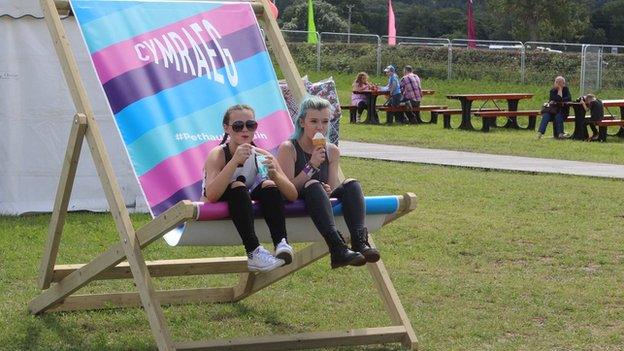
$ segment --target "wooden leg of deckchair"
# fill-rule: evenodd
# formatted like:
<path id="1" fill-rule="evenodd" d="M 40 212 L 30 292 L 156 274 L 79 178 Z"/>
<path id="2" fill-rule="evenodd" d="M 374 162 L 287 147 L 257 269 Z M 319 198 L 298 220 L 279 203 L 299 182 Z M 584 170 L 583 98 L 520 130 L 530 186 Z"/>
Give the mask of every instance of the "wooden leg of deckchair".
<path id="1" fill-rule="evenodd" d="M 239 301 L 272 284 L 280 280 L 290 274 L 310 264 L 326 255 L 328 251 L 326 244 L 323 242 L 316 242 L 308 246 L 301 251 L 295 252 L 292 263 L 288 265 L 267 273 L 257 274 L 252 277 L 248 276 L 242 278 L 235 290 L 234 301 Z"/>
<path id="2" fill-rule="evenodd" d="M 59 182 L 57 189 L 55 202 L 48 229 L 48 234 L 43 256 L 39 270 L 39 280 L 38 284 L 40 289 L 47 289 L 50 285 L 52 277 L 52 273 L 56 260 L 62 232 L 73 185 L 79 158 L 87 126 L 86 117 L 84 114 L 76 114 L 73 121 Z"/>
<path id="3" fill-rule="evenodd" d="M 381 296 L 387 310 L 393 323 L 404 326 L 406 331 L 406 335 L 402 341 L 403 346 L 411 350 L 417 350 L 418 344 L 417 338 L 410 321 L 404 309 L 383 262 L 380 260 L 374 263 L 369 263 L 366 265 L 373 278 L 376 287 Z M 369 238 L 369 242 L 374 245 L 371 238 Z"/>

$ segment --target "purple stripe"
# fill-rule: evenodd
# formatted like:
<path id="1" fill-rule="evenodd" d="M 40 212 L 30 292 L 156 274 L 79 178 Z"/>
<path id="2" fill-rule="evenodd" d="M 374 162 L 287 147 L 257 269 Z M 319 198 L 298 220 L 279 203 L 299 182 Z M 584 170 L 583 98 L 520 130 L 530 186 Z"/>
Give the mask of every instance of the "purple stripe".
<path id="1" fill-rule="evenodd" d="M 108 98 L 113 114 L 117 113 L 127 106 L 136 101 L 193 79 L 198 78 L 189 73 L 179 72 L 171 65 L 167 68 L 162 64 L 151 63 L 140 68 L 125 73 L 110 80 L 103 85 L 104 90 Z M 256 25 L 251 25 L 236 32 L 223 37 L 220 42 L 222 47 L 229 49 L 235 63 L 265 50 L 264 46 Z M 216 69 L 220 69 L 225 65 L 219 55 L 214 58 Z M 189 53 L 192 63 L 196 68 L 197 62 L 194 54 Z M 208 47 L 216 50 L 212 42 L 208 42 Z"/>
<path id="2" fill-rule="evenodd" d="M 202 182 L 201 180 L 191 185 L 181 189 L 165 200 L 155 206 L 151 208 L 154 216 L 157 216 L 165 211 L 180 201 L 185 200 L 198 201 L 201 199 L 202 191 Z"/>

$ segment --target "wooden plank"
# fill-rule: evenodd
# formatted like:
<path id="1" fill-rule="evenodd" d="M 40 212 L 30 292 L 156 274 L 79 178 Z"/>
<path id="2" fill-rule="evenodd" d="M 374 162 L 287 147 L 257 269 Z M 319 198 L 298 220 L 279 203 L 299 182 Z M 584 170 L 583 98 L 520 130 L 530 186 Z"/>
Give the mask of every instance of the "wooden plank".
<path id="1" fill-rule="evenodd" d="M 300 104 L 307 92 L 304 87 L 301 76 L 291 55 L 277 23 L 272 14 L 267 0 L 258 0 L 265 7 L 262 15 L 258 17 L 263 25 L 266 34 L 271 48 L 279 65 L 296 102 Z"/>
<path id="2" fill-rule="evenodd" d="M 255 351 L 286 350 L 291 349 L 296 350 L 303 349 L 355 345 L 380 344 L 400 341 L 405 337 L 406 331 L 403 326 L 392 326 L 388 327 L 355 329 L 342 331 L 303 333 L 288 335 L 276 335 L 235 339 L 229 339 L 209 341 L 197 341 L 176 343 L 176 350 L 205 350 L 240 351 Z"/>
<path id="3" fill-rule="evenodd" d="M 125 254 L 121 242 L 113 246 L 90 262 L 69 275 L 63 280 L 52 286 L 30 302 L 28 307 L 31 314 L 38 314 L 44 312 L 56 304 L 94 279 L 98 274 L 116 265 L 125 259 Z M 196 207 L 190 201 L 182 201 L 177 204 L 142 227 L 136 232 L 142 247 L 146 246 L 158 239 L 168 231 L 191 219 L 195 218 Z"/>
<path id="4" fill-rule="evenodd" d="M 502 100 L 513 99 L 511 100 L 520 99 L 527 99 L 532 98 L 535 94 L 521 93 L 491 93 L 493 94 L 487 93 L 489 94 L 455 94 L 447 95 L 447 98 L 452 99 L 480 100 Z"/>
<path id="5" fill-rule="evenodd" d="M 328 250 L 327 245 L 323 242 L 316 242 L 295 253 L 291 264 L 284 266 L 270 272 L 255 275 L 250 287 L 246 285 L 245 288 L 241 288 L 235 289 L 234 301 L 238 301 L 253 294 L 258 291 L 278 281 L 292 273 L 312 263 L 328 254 Z"/>
<path id="6" fill-rule="evenodd" d="M 248 272 L 246 257 L 220 257 L 218 258 L 206 258 L 184 259 L 168 260 L 146 261 L 146 264 L 152 277 L 158 277 L 181 276 L 213 274 L 241 273 Z M 123 262 L 97 275 L 93 280 L 118 279 L 127 279 L 132 278 L 132 276 L 128 262 Z M 70 274 L 84 266 L 84 264 L 55 265 L 52 281 L 56 282 L 61 280 Z"/>
<path id="7" fill-rule="evenodd" d="M 405 327 L 406 333 L 405 337 L 401 341 L 403 346 L 411 350 L 416 350 L 418 347 L 418 341 L 415 333 L 411 325 L 409 318 L 406 313 L 384 265 L 382 259 L 374 263 L 368 263 L 366 265 L 373 278 L 376 287 L 388 312 L 393 323 L 401 325 Z M 373 240 L 369 238 L 370 245 L 374 245 Z"/>
<path id="8" fill-rule="evenodd" d="M 69 296 L 59 305 L 49 310 L 54 312 L 61 311 L 88 310 L 97 309 L 135 307 L 141 307 L 141 300 L 138 292 L 126 292 L 124 293 L 94 294 Z M 161 304 L 168 305 L 195 303 L 214 303 L 231 302 L 233 298 L 233 288 L 228 287 L 224 288 L 210 288 L 182 289 L 159 291 L 154 292 Z"/>
<path id="9" fill-rule="evenodd" d="M 397 219 L 398 218 L 403 216 L 416 209 L 417 205 L 417 198 L 415 194 L 410 192 L 407 192 L 399 198 L 399 207 L 396 213 L 391 214 L 387 215 L 384 221 L 384 225 Z"/>
<path id="10" fill-rule="evenodd" d="M 52 214 L 48 228 L 48 233 L 42 259 L 40 263 L 38 285 L 41 290 L 46 289 L 51 285 L 53 269 L 58 254 L 58 250 L 73 186 L 79 158 L 87 125 L 85 114 L 75 114 L 62 167 Z"/>

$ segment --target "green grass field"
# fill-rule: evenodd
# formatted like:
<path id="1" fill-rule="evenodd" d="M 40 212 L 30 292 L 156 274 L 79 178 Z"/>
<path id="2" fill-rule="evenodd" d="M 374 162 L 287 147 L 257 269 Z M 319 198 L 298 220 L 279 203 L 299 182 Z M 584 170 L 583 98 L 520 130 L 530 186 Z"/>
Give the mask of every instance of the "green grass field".
<path id="1" fill-rule="evenodd" d="M 624 187 L 620 181 L 556 175 L 534 175 L 349 159 L 343 161 L 344 174 L 358 176 L 367 194 L 398 194 L 408 191 L 416 192 L 419 202 L 417 210 L 383 228 L 374 237 L 424 350 L 621 350 L 624 343 L 624 260 L 622 231 Z M 301 332 L 342 328 L 379 326 L 389 324 L 366 269 L 350 268 L 331 271 L 326 258 L 242 302 L 234 304 L 196 304 L 163 308 L 175 340 L 192 340 Z M 154 348 L 146 317 L 142 309 L 108 310 L 48 314 L 38 317 L 29 315 L 25 306 L 37 294 L 37 271 L 44 244 L 49 215 L 0 217 L 0 289 L 3 301 L 0 305 L 0 350 L 145 350 Z M 118 240 L 110 214 L 71 213 L 68 219 L 60 250 L 59 264 L 85 262 Z M 241 254 L 242 247 L 210 248 L 170 248 L 159 241 L 146 251 L 146 259 L 167 259 Z M 218 286 L 236 281 L 230 277 L 160 278 L 155 285 L 159 288 Z M 134 290 L 130 281 L 95 282 L 78 292 Z M 149 219 L 144 215 L 133 215 L 136 227 Z M 399 350 L 399 345 L 366 348 L 370 350 Z"/>
<path id="2" fill-rule="evenodd" d="M 624 139 L 609 136 L 607 143 L 589 143 L 571 140 L 563 141 L 552 139 L 552 124 L 550 124 L 544 139 L 536 140 L 536 133 L 531 131 L 496 128 L 488 133 L 443 129 L 441 116 L 437 125 L 407 125 L 377 126 L 360 124 L 354 125 L 349 124 L 348 110 L 341 117 L 341 139 L 376 143 L 406 145 L 420 147 L 536 157 L 624 164 Z M 423 104 L 431 105 L 435 104 L 446 105 L 450 108 L 460 108 L 459 101 L 447 99 L 445 95 L 455 93 L 479 93 L 518 92 L 535 94 L 533 99 L 520 102 L 519 109 L 540 109 L 541 104 L 548 99 L 548 86 L 527 85 L 478 81 L 449 81 L 424 78 L 423 88 L 436 90 L 435 95 L 424 97 Z M 350 104 L 352 75 L 332 74 L 338 86 L 341 104 Z M 606 90 L 597 95 L 603 99 L 624 98 L 624 90 Z M 332 73 L 310 73 L 310 79 L 314 81 L 329 77 Z M 566 132 L 572 133 L 574 127 L 573 123 L 565 123 Z M 376 84 L 385 84 L 385 77 L 372 78 Z M 455 115 L 451 124 L 455 127 L 459 125 L 460 117 Z M 578 95 L 578 87 L 571 87 L 573 98 Z M 481 120 L 476 118 L 473 124 L 480 129 Z M 619 109 L 611 109 L 613 114 L 619 116 Z M 526 118 L 519 118 L 521 124 L 526 125 Z M 385 122 L 385 113 L 380 113 L 380 119 Z M 429 121 L 429 113 L 424 113 L 423 118 Z M 614 133 L 618 130 L 610 127 L 610 132 Z M 383 96 L 377 102 L 382 103 Z M 502 124 L 504 120 L 500 119 L 498 123 Z M 506 108 L 504 101 L 501 107 Z"/>

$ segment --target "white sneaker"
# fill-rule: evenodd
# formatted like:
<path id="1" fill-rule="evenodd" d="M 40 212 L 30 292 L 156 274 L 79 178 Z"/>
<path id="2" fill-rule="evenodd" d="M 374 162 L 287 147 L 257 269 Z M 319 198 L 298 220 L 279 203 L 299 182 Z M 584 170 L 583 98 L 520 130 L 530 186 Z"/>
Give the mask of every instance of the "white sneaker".
<path id="1" fill-rule="evenodd" d="M 248 254 L 248 267 L 249 271 L 256 272 L 268 272 L 277 268 L 284 265 L 284 260 L 276 258 L 268 251 L 262 246 L 258 246 L 253 252 Z"/>
<path id="2" fill-rule="evenodd" d="M 543 134 L 540 132 L 538 132 L 536 138 L 538 140 L 540 140 L 542 138 L 544 134 Z"/>
<path id="3" fill-rule="evenodd" d="M 292 247 L 287 243 L 286 238 L 284 238 L 277 244 L 275 252 L 275 256 L 276 258 L 284 260 L 286 266 L 292 262 L 293 254 L 294 256 L 294 251 Z"/>

